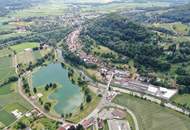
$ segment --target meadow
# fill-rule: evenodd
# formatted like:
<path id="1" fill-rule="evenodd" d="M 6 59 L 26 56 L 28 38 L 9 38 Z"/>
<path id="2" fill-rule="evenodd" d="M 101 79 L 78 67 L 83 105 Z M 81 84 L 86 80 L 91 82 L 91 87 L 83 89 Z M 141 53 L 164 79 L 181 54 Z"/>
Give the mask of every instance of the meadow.
<path id="1" fill-rule="evenodd" d="M 2 48 L 4 49 L 0 49 L 0 57 L 3 57 L 8 56 L 12 54 L 12 51 L 11 50 L 7 48 Z"/>
<path id="2" fill-rule="evenodd" d="M 23 43 L 14 45 L 10 47 L 12 50 L 17 52 L 18 53 L 24 51 L 24 50 L 29 48 L 33 49 L 31 48 L 39 47 L 39 43 L 35 42 L 25 42 Z"/>
<path id="3" fill-rule="evenodd" d="M 176 103 L 182 105 L 187 105 L 185 106 L 190 107 L 190 94 L 184 94 L 180 95 L 178 94 L 174 96 L 171 100 Z"/>
<path id="4" fill-rule="evenodd" d="M 0 57 L 0 83 L 4 82 L 6 80 L 11 76 L 15 75 L 15 69 L 12 64 L 12 57 L 4 56 L 6 57 Z"/>
<path id="5" fill-rule="evenodd" d="M 138 121 L 138 122 L 140 129 L 141 130 L 189 130 L 190 126 L 190 118 L 186 116 L 174 111 L 161 106 L 157 104 L 146 101 L 139 98 L 134 97 L 127 94 L 120 94 L 122 95 L 118 95 L 113 101 L 115 103 L 126 107 L 133 111 Z"/>

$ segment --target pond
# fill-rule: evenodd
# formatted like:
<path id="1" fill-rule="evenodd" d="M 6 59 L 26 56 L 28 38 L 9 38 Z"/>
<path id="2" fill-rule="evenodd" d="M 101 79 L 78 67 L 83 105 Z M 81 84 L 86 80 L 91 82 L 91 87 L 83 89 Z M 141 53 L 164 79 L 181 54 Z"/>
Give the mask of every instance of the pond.
<path id="1" fill-rule="evenodd" d="M 68 70 L 67 70 L 60 65 L 62 64 L 57 63 L 55 64 L 49 64 L 48 66 L 44 67 L 41 68 L 32 75 L 32 83 L 33 87 L 41 87 L 47 85 L 45 84 L 53 83 L 57 83 L 60 85 L 61 85 L 58 89 L 58 90 L 51 94 L 51 95 L 47 98 L 52 99 L 57 101 L 57 103 L 54 107 L 55 111 L 60 114 L 64 113 L 68 113 L 76 111 L 76 110 L 80 105 L 83 101 L 83 94 L 80 90 L 79 86 L 72 84 L 72 83 L 68 76 Z"/>

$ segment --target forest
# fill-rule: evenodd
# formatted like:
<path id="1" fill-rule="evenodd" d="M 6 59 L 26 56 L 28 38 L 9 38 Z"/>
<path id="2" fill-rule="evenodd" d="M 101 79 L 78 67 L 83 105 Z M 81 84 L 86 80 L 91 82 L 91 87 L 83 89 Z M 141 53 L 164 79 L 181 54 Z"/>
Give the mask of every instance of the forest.
<path id="1" fill-rule="evenodd" d="M 166 42 L 164 38 L 154 31 L 141 24 L 132 22 L 126 18 L 119 15 L 115 15 L 111 14 L 113 15 L 108 15 L 101 18 L 96 19 L 92 22 L 90 22 L 86 28 L 82 32 L 80 36 L 83 42 L 88 41 L 90 36 L 91 40 L 96 42 L 96 44 L 105 46 L 124 56 L 126 60 L 133 60 L 138 71 L 142 75 L 148 76 L 151 73 L 161 73 L 166 74 L 171 72 L 171 66 L 176 65 L 178 66 L 177 70 L 174 73 L 174 75 L 170 74 L 171 78 L 175 78 L 175 74 L 177 76 L 176 80 L 179 85 L 186 85 L 190 84 L 189 81 L 190 73 L 187 72 L 188 62 L 190 59 L 190 46 L 189 42 L 181 42 L 179 46 L 176 46 L 176 44 L 167 44 L 170 46 L 166 49 L 162 44 Z M 156 85 L 167 86 L 165 82 L 161 84 L 154 81 L 153 79 L 152 83 Z M 182 92 L 187 92 L 187 88 L 183 89 Z M 164 33 L 169 31 L 162 30 Z"/>

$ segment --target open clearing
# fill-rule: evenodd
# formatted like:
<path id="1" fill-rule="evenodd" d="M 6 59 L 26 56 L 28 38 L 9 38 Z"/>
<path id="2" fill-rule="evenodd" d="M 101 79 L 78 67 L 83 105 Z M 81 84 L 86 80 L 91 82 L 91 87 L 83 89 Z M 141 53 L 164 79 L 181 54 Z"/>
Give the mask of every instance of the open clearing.
<path id="1" fill-rule="evenodd" d="M 35 42 L 26 42 L 24 43 L 18 44 L 11 46 L 11 49 L 17 52 L 17 53 L 20 52 L 24 51 L 25 49 L 38 47 L 39 45 L 39 43 Z"/>
<path id="2" fill-rule="evenodd" d="M 189 130 L 190 126 L 190 118 L 186 116 L 174 111 L 160 106 L 160 105 L 134 97 L 127 94 L 120 94 L 122 95 L 118 95 L 113 101 L 115 103 L 124 106 L 128 107 L 129 109 L 133 111 L 137 118 L 140 129 L 141 130 Z"/>

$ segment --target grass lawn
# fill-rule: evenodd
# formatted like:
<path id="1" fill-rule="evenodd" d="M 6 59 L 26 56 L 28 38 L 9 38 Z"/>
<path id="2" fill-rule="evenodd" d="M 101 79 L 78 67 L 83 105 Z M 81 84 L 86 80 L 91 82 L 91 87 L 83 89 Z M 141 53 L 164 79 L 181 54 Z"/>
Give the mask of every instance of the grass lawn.
<path id="1" fill-rule="evenodd" d="M 178 94 L 174 96 L 171 100 L 178 104 L 184 105 L 185 103 L 189 108 L 190 106 L 190 94 L 186 94 L 180 95 Z"/>
<path id="2" fill-rule="evenodd" d="M 115 103 L 124 106 L 128 107 L 129 109 L 133 111 L 137 118 L 140 129 L 141 130 L 189 130 L 190 126 L 190 118 L 186 116 L 174 111 L 160 106 L 160 105 L 134 97 L 127 94 L 120 94 L 122 95 L 118 95 L 113 101 Z"/>
<path id="3" fill-rule="evenodd" d="M 102 54 L 103 53 L 110 53 L 117 54 L 117 53 L 106 47 L 99 45 L 98 44 L 96 48 L 95 46 L 92 50 L 93 53 L 96 53 L 94 52 Z"/>
<path id="4" fill-rule="evenodd" d="M 89 103 L 84 105 L 84 107 L 83 111 L 78 110 L 78 112 L 74 114 L 71 118 L 68 118 L 68 120 L 74 122 L 74 123 L 78 123 L 80 121 L 84 118 L 88 116 L 96 107 L 100 101 L 101 98 L 92 93 L 91 96 L 92 94 L 92 101 Z"/>
<path id="5" fill-rule="evenodd" d="M 44 87 L 38 87 L 37 89 L 37 93 L 41 93 L 43 96 L 42 95 L 41 100 L 44 102 L 42 103 L 50 102 L 51 104 L 50 114 L 57 115 L 56 111 L 55 113 L 54 106 L 56 105 L 57 101 L 55 100 L 49 99 L 49 96 L 53 93 L 58 89 L 58 87 L 55 89 L 50 89 L 52 88 L 48 89 L 48 91 L 45 90 L 45 84 Z M 44 107 L 42 105 L 39 106 Z"/>
<path id="6" fill-rule="evenodd" d="M 13 92 L 14 92 L 14 91 L 16 84 L 15 83 L 12 83 L 5 85 L 1 87 L 0 88 L 0 95 L 4 95 L 9 94 Z"/>
<path id="7" fill-rule="evenodd" d="M 36 60 L 40 58 L 42 58 L 42 56 L 39 50 L 37 51 L 33 51 L 33 54 Z"/>
<path id="8" fill-rule="evenodd" d="M 15 121 L 16 119 L 14 116 L 4 110 L 0 110 L 0 123 L 1 121 L 4 125 L 8 126 L 6 125 L 9 125 Z"/>
<path id="9" fill-rule="evenodd" d="M 12 57 L 11 57 L 5 56 L 7 57 L 0 57 L 0 83 L 4 81 L 5 80 L 6 80 L 11 76 L 15 75 L 15 69 L 12 65 Z"/>
<path id="10" fill-rule="evenodd" d="M 35 42 L 25 42 L 23 43 L 14 45 L 10 47 L 10 48 L 18 53 L 19 52 L 21 52 L 28 48 L 34 48 L 39 46 L 39 43 Z"/>

